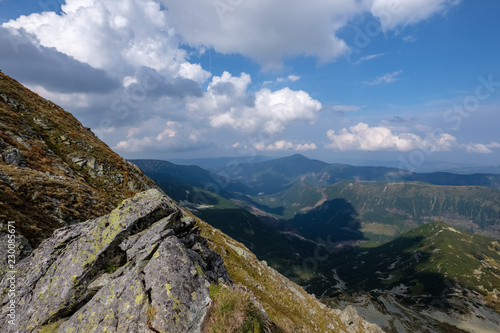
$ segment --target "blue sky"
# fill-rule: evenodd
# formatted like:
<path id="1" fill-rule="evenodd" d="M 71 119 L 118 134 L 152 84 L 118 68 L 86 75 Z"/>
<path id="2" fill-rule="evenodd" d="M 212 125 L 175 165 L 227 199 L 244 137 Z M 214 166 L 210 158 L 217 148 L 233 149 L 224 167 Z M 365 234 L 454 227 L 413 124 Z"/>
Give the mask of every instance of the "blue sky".
<path id="1" fill-rule="evenodd" d="M 298 153 L 330 162 L 365 160 L 401 161 L 411 168 L 435 161 L 446 161 L 461 164 L 500 165 L 500 63 L 498 56 L 500 49 L 500 2 L 492 0 L 360 0 L 315 1 L 213 0 L 122 0 L 39 0 L 0 0 L 0 69 L 45 97 L 63 106 L 124 157 L 169 159 L 196 157 L 263 155 L 280 156 Z"/>

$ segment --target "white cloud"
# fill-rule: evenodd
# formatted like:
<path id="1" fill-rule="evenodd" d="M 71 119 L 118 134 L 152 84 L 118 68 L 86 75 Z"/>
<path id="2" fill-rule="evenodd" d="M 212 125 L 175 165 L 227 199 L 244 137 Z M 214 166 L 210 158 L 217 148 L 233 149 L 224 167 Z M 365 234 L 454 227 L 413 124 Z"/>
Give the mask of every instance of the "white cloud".
<path id="1" fill-rule="evenodd" d="M 91 1 L 73 0 L 67 0 L 60 15 L 53 12 L 36 13 L 13 20 L 2 25 L 6 27 L 25 30 L 36 37 L 41 45 L 54 48 L 61 52 L 96 68 L 103 69 L 114 76 L 120 76 L 134 68 L 145 66 L 167 75 L 174 77 L 178 76 L 200 82 L 206 80 L 209 74 L 198 65 L 187 62 L 187 52 L 179 47 L 180 37 L 176 34 L 167 17 L 167 12 L 163 9 L 158 1 L 150 0 L 95 0 Z"/>
<path id="2" fill-rule="evenodd" d="M 333 61 L 348 51 L 347 42 L 337 36 L 337 32 L 353 19 L 367 13 L 371 13 L 380 20 L 385 31 L 416 23 L 429 18 L 438 13 L 443 13 L 456 4 L 458 0 L 334 0 L 317 0 L 312 6 L 310 2 L 299 0 L 278 1 L 258 0 L 247 1 L 243 0 L 217 0 L 213 1 L 197 0 L 163 0 L 169 11 L 174 26 L 187 43 L 196 47 L 203 46 L 212 47 L 218 52 L 226 54 L 238 53 L 256 60 L 266 69 L 281 67 L 284 58 L 302 55 L 315 57 L 321 62 Z"/>
<path id="3" fill-rule="evenodd" d="M 362 57 L 354 64 L 360 64 L 360 63 L 368 61 L 382 56 L 386 54 L 384 53 L 380 53 L 378 54 L 374 54 Z"/>
<path id="4" fill-rule="evenodd" d="M 442 14 L 454 6 L 461 2 L 461 0 L 386 0 L 374 0 L 371 9 L 372 14 L 380 20 L 383 30 L 386 31 L 400 27 L 413 24 L 429 18 L 436 14 Z"/>
<path id="5" fill-rule="evenodd" d="M 443 133 L 436 135 L 429 133 L 424 137 L 408 132 L 395 132 L 387 127 L 379 126 L 371 127 L 363 122 L 349 128 L 344 128 L 338 133 L 332 130 L 327 131 L 327 135 L 331 142 L 326 147 L 343 151 L 353 150 L 366 151 L 409 151 L 415 149 L 422 149 L 433 152 L 438 151 L 448 151 L 457 145 L 456 138 L 449 134 Z"/>
<path id="6" fill-rule="evenodd" d="M 192 128 L 188 128 L 177 122 L 169 121 L 163 126 L 156 126 L 157 120 L 152 120 L 140 127 L 133 127 L 127 130 L 127 139 L 119 141 L 113 148 L 120 152 L 135 153 L 149 151 L 194 151 L 213 146 L 213 142 L 204 139 L 201 132 Z"/>
<path id="7" fill-rule="evenodd" d="M 169 121 L 166 123 L 166 127 L 156 138 L 157 141 L 162 141 L 164 137 L 165 138 L 175 138 L 177 133 L 175 128 L 181 124 L 171 121 Z"/>
<path id="8" fill-rule="evenodd" d="M 331 1 L 321 0 L 312 5 L 308 2 L 297 0 L 292 0 L 285 2 L 258 0 L 248 1 L 238 0 L 234 1 L 174 0 L 162 0 L 168 8 L 173 23 L 186 42 L 194 46 L 207 46 L 212 47 L 218 52 L 226 54 L 239 53 L 254 59 L 267 69 L 281 67 L 281 61 L 286 56 L 304 55 L 316 57 L 321 61 L 330 61 L 342 55 L 347 49 L 345 42 L 336 36 L 335 32 L 346 24 L 353 17 L 369 9 L 365 1 L 343 0 Z"/>
<path id="9" fill-rule="evenodd" d="M 274 151 L 289 150 L 300 151 L 313 150 L 317 149 L 316 144 L 312 143 L 299 144 L 295 144 L 289 141 L 284 140 L 280 140 L 273 143 L 267 144 L 263 142 L 254 143 L 253 148 L 259 151 Z"/>
<path id="10" fill-rule="evenodd" d="M 294 75 L 290 75 L 286 77 L 281 77 L 276 80 L 279 83 L 287 82 L 287 81 L 291 82 L 295 82 L 299 80 L 300 80 L 300 76 Z"/>
<path id="11" fill-rule="evenodd" d="M 208 48 L 224 54 L 239 54 L 257 61 L 265 69 L 281 67 L 283 59 L 299 55 L 315 57 L 319 62 L 334 61 L 347 51 L 347 43 L 335 34 L 354 19 L 388 4 L 382 0 L 318 0 L 313 4 L 300 0 L 278 1 L 256 0 L 214 0 L 66 0 L 61 13 L 47 12 L 23 16 L 2 25 L 19 32 L 23 30 L 32 37 L 34 48 L 44 49 L 44 54 L 59 53 L 88 66 L 87 70 L 110 78 L 116 87 L 105 90 L 96 85 L 91 85 L 93 93 L 77 88 L 67 91 L 57 91 L 45 83 L 33 82 L 34 89 L 73 112 L 87 125 L 97 129 L 102 120 L 109 120 L 108 125 L 98 129 L 99 133 L 107 133 L 118 150 L 125 151 L 195 149 L 211 145 L 208 134 L 220 139 L 225 135 L 219 129 L 233 128 L 241 135 L 264 133 L 271 137 L 297 122 L 313 123 L 323 108 L 322 104 L 303 91 L 286 88 L 278 90 L 253 88 L 250 75 L 244 73 L 236 77 L 228 73 L 213 77 L 201 65 L 190 61 L 190 53 L 199 54 Z M 425 15 L 406 15 L 407 7 L 416 13 L 424 11 L 421 7 L 428 6 L 428 1 L 401 1 L 396 26 L 383 22 L 386 29 L 398 28 L 446 11 L 454 2 L 436 0 L 440 5 L 425 9 Z M 276 149 L 293 145 L 288 149 L 300 150 L 317 149 L 314 143 L 297 144 L 292 141 L 277 142 L 263 146 Z M 337 105 L 330 108 L 334 112 L 358 111 L 360 106 Z M 300 76 L 293 74 L 276 79 L 284 85 L 300 80 Z M 397 81 L 400 70 L 377 79 L 381 83 Z M 361 59 L 366 61 L 381 55 L 373 54 Z M 188 53 L 186 45 L 193 47 Z M 31 75 L 35 71 L 24 70 Z"/>
<path id="12" fill-rule="evenodd" d="M 140 152 L 147 150 L 153 145 L 154 141 L 151 137 L 145 137 L 141 138 L 132 138 L 118 142 L 113 148 L 114 149 L 121 152 L 133 153 Z"/>
<path id="13" fill-rule="evenodd" d="M 362 109 L 362 107 L 353 105 L 333 105 L 335 106 L 330 106 L 325 108 L 326 110 L 336 112 L 354 112 L 358 111 Z"/>
<path id="14" fill-rule="evenodd" d="M 270 134 L 275 134 L 284 130 L 286 126 L 294 122 L 301 121 L 307 121 L 311 122 L 315 120 L 321 107 L 321 103 L 313 99 L 306 93 L 302 91 L 293 91 L 287 88 L 272 92 L 270 89 L 263 89 L 257 92 L 255 96 L 255 106 L 251 107 L 233 108 L 219 115 L 212 117 L 211 124 L 214 127 L 222 127 L 226 126 L 242 130 L 246 132 L 255 132 L 261 130 Z"/>
<path id="15" fill-rule="evenodd" d="M 399 80 L 399 75 L 404 72 L 401 70 L 390 73 L 387 73 L 371 81 L 367 81 L 363 82 L 364 84 L 369 85 L 377 85 L 385 83 L 391 83 L 396 81 Z"/>
<path id="16" fill-rule="evenodd" d="M 316 100 L 312 99 L 310 95 L 303 91 L 294 91 L 288 88 L 274 91 L 265 88 L 253 93 L 246 90 L 251 82 L 250 75 L 243 73 L 238 77 L 233 76 L 225 71 L 221 77 L 214 76 L 207 89 L 207 93 L 203 97 L 196 99 L 192 98 L 186 109 L 194 117 L 200 117 L 207 116 L 212 127 L 217 128 L 229 127 L 247 133 L 256 133 L 260 131 L 269 134 L 276 134 L 282 131 L 290 124 L 301 121 L 312 122 L 316 119 L 322 107 L 321 103 Z"/>
<path id="17" fill-rule="evenodd" d="M 263 86 L 275 85 L 280 83 L 295 82 L 299 80 L 300 80 L 301 77 L 297 75 L 289 75 L 286 77 L 278 77 L 276 80 L 272 81 L 265 81 L 263 82 Z"/>
<path id="18" fill-rule="evenodd" d="M 496 142 L 493 142 L 489 144 L 480 144 L 482 143 L 465 145 L 466 152 L 471 153 L 490 154 L 494 152 L 493 149 L 497 149 L 500 148 L 500 143 Z"/>

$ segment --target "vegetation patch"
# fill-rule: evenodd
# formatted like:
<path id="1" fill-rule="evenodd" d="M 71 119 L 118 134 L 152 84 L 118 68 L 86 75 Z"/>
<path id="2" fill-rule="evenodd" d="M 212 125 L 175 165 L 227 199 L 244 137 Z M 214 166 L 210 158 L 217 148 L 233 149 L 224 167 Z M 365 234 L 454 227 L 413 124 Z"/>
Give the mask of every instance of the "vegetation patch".
<path id="1" fill-rule="evenodd" d="M 213 301 L 209 313 L 202 331 L 204 333 L 234 333 L 238 332 L 251 333 L 256 333 L 265 332 L 264 328 L 265 326 L 264 319 L 253 303 L 251 293 L 241 286 L 210 285 L 210 296 Z"/>

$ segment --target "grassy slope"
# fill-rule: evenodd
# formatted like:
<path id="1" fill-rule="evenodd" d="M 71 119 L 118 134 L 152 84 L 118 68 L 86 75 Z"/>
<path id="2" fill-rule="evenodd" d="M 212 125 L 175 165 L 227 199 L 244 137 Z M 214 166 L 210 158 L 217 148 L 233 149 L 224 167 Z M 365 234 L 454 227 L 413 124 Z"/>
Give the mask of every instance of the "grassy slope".
<path id="1" fill-rule="evenodd" d="M 380 242 L 387 241 L 402 233 L 427 222 L 441 220 L 460 228 L 493 237 L 500 238 L 500 192 L 486 187 L 472 186 L 440 186 L 416 182 L 386 183 L 362 181 L 344 181 L 327 187 L 316 187 L 303 182 L 296 183 L 287 190 L 276 194 L 255 197 L 251 197 L 251 202 L 254 206 L 272 216 L 284 220 L 291 220 L 294 216 L 307 213 L 325 203 L 325 198 L 329 200 L 342 199 L 354 207 L 356 217 L 362 222 L 362 232 L 370 240 Z M 329 215 L 325 219 L 330 217 L 332 211 L 324 209 Z"/>
<path id="2" fill-rule="evenodd" d="M 197 223 L 203 236 L 208 239 L 211 248 L 222 256 L 232 280 L 247 287 L 259 300 L 264 307 L 271 320 L 284 332 L 338 332 L 346 329 L 346 325 L 339 319 L 339 311 L 327 308 L 314 297 L 270 267 L 264 262 L 260 261 L 242 244 L 232 239 L 217 229 L 198 219 Z"/>
<path id="3" fill-rule="evenodd" d="M 500 304 L 495 303 L 495 296 L 500 290 L 500 243 L 493 239 L 461 231 L 441 222 L 427 224 L 412 230 L 387 243 L 371 249 L 361 249 L 355 252 L 332 258 L 330 262 L 323 267 L 326 272 L 335 268 L 341 279 L 347 282 L 349 290 L 356 291 L 367 291 L 375 289 L 390 290 L 402 284 L 409 287 L 408 291 L 410 295 L 419 296 L 428 295 L 441 296 L 442 291 L 447 289 L 449 282 L 456 283 L 462 286 L 480 293 L 489 299 L 489 305 L 500 311 Z M 335 285 L 336 280 L 330 282 Z"/>
<path id="4" fill-rule="evenodd" d="M 47 100 L 32 92 L 7 75 L 0 73 L 0 141 L 4 155 L 13 150 L 20 154 L 25 166 L 6 163 L 4 159 L 0 157 L 0 222 L 7 220 L 16 222 L 19 231 L 34 245 L 50 235 L 57 228 L 69 223 L 84 221 L 92 217 L 108 213 L 116 204 L 142 190 L 155 186 L 153 182 L 143 175 L 138 168 L 128 163 L 100 140 L 69 113 Z M 90 161 L 86 166 L 82 167 L 74 163 L 72 158 Z"/>
<path id="5" fill-rule="evenodd" d="M 498 230 L 500 222 L 500 192 L 486 187 L 470 186 L 439 186 L 416 182 L 404 183 L 350 182 L 343 182 L 327 188 L 328 197 L 341 197 L 351 203 L 357 211 L 361 219 L 366 225 L 370 223 L 390 225 L 396 228 L 389 231 L 380 231 L 395 235 L 409 230 L 425 222 L 441 220 L 465 230 L 484 232 L 492 236 L 500 237 Z"/>

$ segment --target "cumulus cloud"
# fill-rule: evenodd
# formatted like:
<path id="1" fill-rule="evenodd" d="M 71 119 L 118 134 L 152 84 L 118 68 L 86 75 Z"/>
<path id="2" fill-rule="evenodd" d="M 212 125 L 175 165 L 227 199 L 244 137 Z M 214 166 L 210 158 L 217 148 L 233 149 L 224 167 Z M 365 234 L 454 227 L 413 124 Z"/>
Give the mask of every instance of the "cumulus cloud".
<path id="1" fill-rule="evenodd" d="M 385 31 L 413 24 L 437 14 L 442 13 L 457 4 L 459 0 L 406 0 L 402 1 L 386 0 L 341 0 L 331 1 L 325 0 L 317 1 L 312 5 L 306 1 L 298 0 L 278 1 L 256 0 L 251 1 L 237 0 L 233 1 L 175 0 L 163 0 L 171 16 L 173 24 L 186 42 L 193 46 L 205 46 L 214 48 L 218 52 L 226 54 L 238 53 L 254 59 L 266 69 L 280 67 L 283 59 L 287 57 L 302 55 L 315 57 L 321 62 L 333 61 L 349 50 L 345 41 L 337 36 L 337 32 L 354 18 L 367 13 L 374 15 L 380 22 Z"/>
<path id="2" fill-rule="evenodd" d="M 286 56 L 304 55 L 316 57 L 321 61 L 329 61 L 342 55 L 347 49 L 345 42 L 335 35 L 335 31 L 343 27 L 350 18 L 357 15 L 363 10 L 369 10 L 366 4 L 351 0 L 325 1 L 319 1 L 312 6 L 308 2 L 293 0 L 287 2 L 258 0 L 250 1 L 214 1 L 192 0 L 177 1 L 173 0 L 162 0 L 169 9 L 173 23 L 186 42 L 194 46 L 207 46 L 212 47 L 218 52 L 226 54 L 239 53 L 249 57 L 260 63 L 265 69 L 280 67 L 282 59 Z M 285 11 L 282 6 L 287 6 Z"/>
<path id="3" fill-rule="evenodd" d="M 201 116 L 207 115 L 212 128 L 232 128 L 247 133 L 256 133 L 261 131 L 268 134 L 276 134 L 282 131 L 290 124 L 301 121 L 312 122 L 316 119 L 322 107 L 321 103 L 314 99 L 304 91 L 294 91 L 288 88 L 274 91 L 265 88 L 255 92 L 249 92 L 248 87 L 251 81 L 250 75 L 242 73 L 238 78 L 225 71 L 221 76 L 214 76 L 207 89 L 207 93 L 201 99 L 192 99 L 187 106 L 188 112 Z"/>
<path id="4" fill-rule="evenodd" d="M 322 62 L 334 61 L 348 50 L 346 42 L 337 36 L 337 32 L 355 18 L 371 12 L 380 19 L 385 29 L 395 29 L 446 11 L 457 1 L 434 1 L 440 4 L 429 6 L 428 1 L 402 1 L 394 18 L 398 24 L 385 22 L 382 10 L 389 4 L 378 0 L 319 0 L 313 5 L 301 0 L 277 1 L 135 0 L 66 0 L 59 13 L 49 11 L 23 16 L 3 24 L 0 33 L 0 58 L 2 69 L 74 113 L 87 125 L 111 135 L 118 151 L 196 149 L 213 145 L 206 132 L 214 137 L 220 129 L 234 129 L 241 135 L 264 133 L 271 137 L 297 122 L 313 123 L 325 108 L 305 91 L 289 89 L 255 89 L 248 74 L 234 76 L 226 72 L 219 76 L 214 76 L 192 60 L 189 53 L 200 54 L 208 48 L 223 54 L 238 54 L 256 61 L 264 70 L 282 67 L 282 60 L 297 56 L 311 56 Z M 279 78 L 274 82 L 284 85 L 300 80 L 300 75 L 293 74 Z M 334 112 L 357 111 L 358 106 L 339 105 L 329 108 Z M 290 141 L 294 150 L 316 149 L 313 143 L 299 144 Z M 394 82 L 400 73 L 395 71 L 379 82 Z M 290 145 L 276 142 L 264 146 L 275 149 Z M 424 14 L 406 15 L 407 8 Z M 13 54 L 12 40 L 21 52 Z M 370 55 L 364 61 L 371 59 L 379 55 Z"/>
<path id="5" fill-rule="evenodd" d="M 273 151 L 290 150 L 299 151 L 316 150 L 317 148 L 316 144 L 312 143 L 299 144 L 295 144 L 289 141 L 285 140 L 281 140 L 268 144 L 264 142 L 254 143 L 253 148 L 259 151 Z"/>
<path id="6" fill-rule="evenodd" d="M 208 73 L 197 64 L 192 64 L 187 61 L 188 55 L 186 51 L 179 47 L 180 38 L 169 24 L 166 11 L 157 0 L 97 0 L 91 1 L 67 0 L 65 5 L 61 5 L 62 11 L 60 15 L 53 12 L 36 13 L 7 22 L 2 25 L 12 29 L 23 29 L 37 38 L 41 46 L 54 48 L 58 51 L 74 58 L 79 61 L 100 69 L 117 76 L 143 66 L 152 68 L 159 72 L 174 77 L 180 77 L 198 82 L 206 80 Z"/>
<path id="7" fill-rule="evenodd" d="M 392 83 L 398 80 L 399 80 L 399 75 L 404 71 L 400 70 L 391 73 L 387 73 L 371 81 L 367 81 L 363 82 L 364 84 L 372 86 L 375 85 L 379 85 L 384 83 L 389 84 L 387 83 Z"/>
<path id="8" fill-rule="evenodd" d="M 424 137 L 408 132 L 396 132 L 386 127 L 380 126 L 371 127 L 365 123 L 360 123 L 349 128 L 344 128 L 338 133 L 332 130 L 327 131 L 327 136 L 331 142 L 326 147 L 343 151 L 353 150 L 364 151 L 409 151 L 415 149 L 423 149 L 434 152 L 437 151 L 448 151 L 457 145 L 456 138 L 449 134 L 445 133 L 429 133 Z"/>

